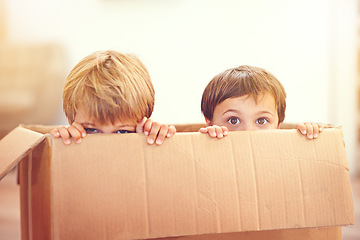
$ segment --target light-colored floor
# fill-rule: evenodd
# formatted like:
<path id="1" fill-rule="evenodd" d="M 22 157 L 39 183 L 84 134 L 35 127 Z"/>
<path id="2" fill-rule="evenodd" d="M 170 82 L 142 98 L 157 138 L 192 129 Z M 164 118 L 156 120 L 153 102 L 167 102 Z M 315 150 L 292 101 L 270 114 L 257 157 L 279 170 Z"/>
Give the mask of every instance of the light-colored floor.
<path id="1" fill-rule="evenodd" d="M 19 197 L 19 187 L 17 184 L 17 175 L 16 171 L 13 171 L 0 181 L 0 240 L 20 240 L 20 220 Z M 352 186 L 354 203 L 355 211 L 355 225 L 351 226 L 343 227 L 343 240 L 360 240 L 360 178 L 353 178 L 352 181 Z"/>

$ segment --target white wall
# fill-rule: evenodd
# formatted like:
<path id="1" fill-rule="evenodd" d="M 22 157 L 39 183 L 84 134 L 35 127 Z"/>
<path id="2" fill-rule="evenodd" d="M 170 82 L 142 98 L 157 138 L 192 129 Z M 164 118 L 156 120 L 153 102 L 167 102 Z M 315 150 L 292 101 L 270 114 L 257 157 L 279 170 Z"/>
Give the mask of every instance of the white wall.
<path id="1" fill-rule="evenodd" d="M 288 95 L 287 101 L 288 105 L 285 122 L 313 121 L 331 123 L 343 126 L 350 165 L 354 170 L 355 162 L 357 115 L 356 110 L 357 62 L 357 0 L 241 0 L 120 0 L 7 0 L 8 38 L 13 41 L 25 40 L 38 42 L 59 41 L 66 47 L 69 58 L 69 70 L 83 57 L 97 50 L 104 49 L 113 49 L 137 54 L 149 69 L 156 89 L 156 104 L 153 119 L 167 123 L 181 123 L 204 122 L 200 110 L 200 101 L 203 90 L 210 79 L 216 74 L 228 68 L 244 64 L 259 66 L 269 70 L 283 83 Z M 63 116 L 58 123 L 67 123 Z"/>

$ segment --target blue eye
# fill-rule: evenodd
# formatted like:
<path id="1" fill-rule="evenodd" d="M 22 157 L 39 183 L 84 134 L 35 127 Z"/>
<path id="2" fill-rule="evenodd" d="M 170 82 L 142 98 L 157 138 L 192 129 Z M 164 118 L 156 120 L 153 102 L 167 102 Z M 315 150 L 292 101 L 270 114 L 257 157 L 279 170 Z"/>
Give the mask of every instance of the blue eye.
<path id="1" fill-rule="evenodd" d="M 240 120 L 236 117 L 231 117 L 228 119 L 228 123 L 229 123 L 233 125 L 241 123 L 240 122 Z"/>
<path id="2" fill-rule="evenodd" d="M 134 133 L 134 131 L 124 130 L 119 130 L 114 133 L 119 134 L 123 134 L 130 133 Z"/>
<path id="3" fill-rule="evenodd" d="M 260 118 L 256 120 L 256 123 L 262 125 L 266 124 L 267 122 L 268 124 L 268 120 L 265 118 Z"/>
<path id="4" fill-rule="evenodd" d="M 93 128 L 84 128 L 84 130 L 85 130 L 87 134 L 95 134 L 100 133 L 100 130 Z"/>

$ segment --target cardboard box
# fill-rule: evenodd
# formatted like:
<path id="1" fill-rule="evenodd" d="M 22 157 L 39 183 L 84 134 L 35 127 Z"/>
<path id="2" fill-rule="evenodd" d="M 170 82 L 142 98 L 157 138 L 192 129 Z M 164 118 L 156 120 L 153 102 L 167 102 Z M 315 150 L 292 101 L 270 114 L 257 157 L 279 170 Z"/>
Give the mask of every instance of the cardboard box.
<path id="1" fill-rule="evenodd" d="M 50 128 L 19 126 L 0 141 L 0 179 L 19 162 L 22 239 L 143 239 L 175 237 L 175 239 L 329 239 L 341 239 L 341 226 L 354 223 L 354 214 L 348 167 L 341 128 L 325 129 L 317 140 L 308 140 L 296 130 L 275 130 L 244 132 L 232 132 L 224 139 L 213 139 L 204 134 L 196 133 L 178 133 L 161 146 L 147 146 L 144 134 L 108 134 L 88 135 L 81 144 L 64 145 L 61 139 L 55 139 L 45 132 Z"/>

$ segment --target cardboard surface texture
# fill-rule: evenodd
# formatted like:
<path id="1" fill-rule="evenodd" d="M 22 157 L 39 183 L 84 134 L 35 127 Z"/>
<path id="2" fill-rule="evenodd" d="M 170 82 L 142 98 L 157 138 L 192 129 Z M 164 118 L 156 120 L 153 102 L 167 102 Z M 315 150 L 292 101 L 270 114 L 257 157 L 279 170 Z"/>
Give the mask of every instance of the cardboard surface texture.
<path id="1" fill-rule="evenodd" d="M 295 234 L 303 239 L 341 239 L 341 226 L 354 223 L 354 214 L 348 167 L 341 128 L 325 129 L 317 140 L 308 140 L 296 130 L 276 130 L 245 132 L 231 132 L 228 137 L 218 140 L 199 133 L 178 133 L 160 146 L 147 146 L 144 134 L 108 135 L 102 134 L 86 136 L 81 144 L 64 145 L 61 139 L 55 139 L 48 134 L 43 134 L 18 127 L 0 142 L 0 152 L 10 152 L 0 157 L 0 172 L 2 176 L 25 155 L 19 166 L 21 199 L 22 239 L 144 239 L 173 237 L 177 239 L 241 239 L 293 239 Z"/>

